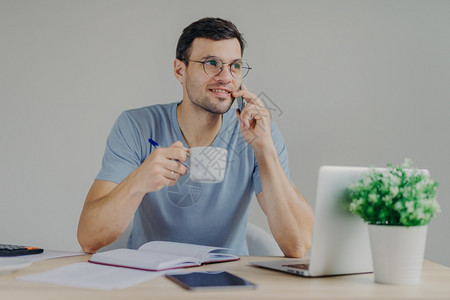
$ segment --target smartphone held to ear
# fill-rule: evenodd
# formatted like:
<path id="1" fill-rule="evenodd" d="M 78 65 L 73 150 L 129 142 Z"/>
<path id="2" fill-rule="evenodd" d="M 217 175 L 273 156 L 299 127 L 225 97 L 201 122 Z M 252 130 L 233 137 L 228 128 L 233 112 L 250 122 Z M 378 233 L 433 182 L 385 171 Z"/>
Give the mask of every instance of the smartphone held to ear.
<path id="1" fill-rule="evenodd" d="M 178 273 L 170 274 L 166 274 L 166 277 L 178 284 L 184 288 L 190 290 L 198 290 L 225 289 L 236 288 L 255 289 L 256 285 L 244 279 L 232 274 L 225 271 L 208 271 L 204 272 Z"/>
<path id="2" fill-rule="evenodd" d="M 240 111 L 242 111 L 242 109 L 243 109 L 245 105 L 245 101 L 242 96 L 241 97 L 237 97 L 236 100 L 237 101 L 237 105 Z M 239 88 L 240 91 L 242 88 L 242 83 Z"/>

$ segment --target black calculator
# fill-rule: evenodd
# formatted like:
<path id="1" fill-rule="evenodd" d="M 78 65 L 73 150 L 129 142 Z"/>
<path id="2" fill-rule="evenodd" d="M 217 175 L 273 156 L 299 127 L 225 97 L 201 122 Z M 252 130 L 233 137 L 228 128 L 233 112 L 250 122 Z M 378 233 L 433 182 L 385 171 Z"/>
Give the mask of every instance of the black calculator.
<path id="1" fill-rule="evenodd" d="M 0 257 L 11 256 L 18 256 L 42 253 L 44 250 L 40 248 L 36 247 L 25 246 L 9 244 L 0 244 Z"/>

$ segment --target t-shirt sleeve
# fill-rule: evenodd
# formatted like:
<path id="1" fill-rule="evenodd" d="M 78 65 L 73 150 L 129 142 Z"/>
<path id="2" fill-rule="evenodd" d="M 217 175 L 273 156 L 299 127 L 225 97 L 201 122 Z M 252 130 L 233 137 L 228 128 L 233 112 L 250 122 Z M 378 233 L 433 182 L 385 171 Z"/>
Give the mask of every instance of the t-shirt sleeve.
<path id="1" fill-rule="evenodd" d="M 134 170 L 141 164 L 140 152 L 141 145 L 139 139 L 139 132 L 127 112 L 123 112 L 116 121 L 107 139 L 105 151 L 102 162 L 102 167 L 96 178 L 98 180 L 105 180 L 120 183 Z"/>
<path id="2" fill-rule="evenodd" d="M 293 181 L 290 177 L 289 172 L 289 165 L 288 154 L 285 142 L 281 133 L 276 124 L 271 120 L 271 133 L 274 144 L 278 154 L 278 158 L 280 163 L 292 185 Z M 257 162 L 255 162 L 255 169 L 253 173 L 253 187 L 256 195 L 262 191 L 261 179 L 260 178 L 259 168 Z"/>

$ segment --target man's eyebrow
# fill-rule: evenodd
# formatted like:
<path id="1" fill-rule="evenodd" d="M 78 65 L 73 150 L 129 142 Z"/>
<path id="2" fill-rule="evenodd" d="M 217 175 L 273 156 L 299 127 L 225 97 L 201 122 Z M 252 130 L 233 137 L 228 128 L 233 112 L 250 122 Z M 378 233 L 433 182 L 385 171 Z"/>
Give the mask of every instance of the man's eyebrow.
<path id="1" fill-rule="evenodd" d="M 206 55 L 201 58 L 199 59 L 201 60 L 205 60 L 209 58 L 216 58 L 221 60 L 224 61 L 223 59 L 217 56 L 213 55 Z M 234 58 L 236 59 L 232 59 L 231 62 L 237 61 L 238 60 L 242 60 L 242 58 Z"/>
<path id="2" fill-rule="evenodd" d="M 200 59 L 204 59 L 202 60 L 209 58 L 217 58 L 221 59 L 219 57 L 212 55 L 206 55 L 204 56 Z"/>

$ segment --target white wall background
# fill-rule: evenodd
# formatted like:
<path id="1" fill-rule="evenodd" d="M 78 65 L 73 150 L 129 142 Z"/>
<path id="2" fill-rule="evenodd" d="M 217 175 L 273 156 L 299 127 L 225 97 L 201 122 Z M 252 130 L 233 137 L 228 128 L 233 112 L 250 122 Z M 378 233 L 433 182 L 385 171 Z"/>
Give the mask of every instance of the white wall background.
<path id="1" fill-rule="evenodd" d="M 0 242 L 37 245 L 47 248 L 66 250 L 79 250 L 76 235 L 78 218 L 87 192 L 99 169 L 106 138 L 114 121 L 122 110 L 158 103 L 166 103 L 181 99 L 181 89 L 171 72 L 177 39 L 185 26 L 201 17 L 218 16 L 234 21 L 249 42 L 245 57 L 254 69 L 245 82 L 254 93 L 264 92 L 280 108 L 272 115 L 284 134 L 290 154 L 291 174 L 298 187 L 314 206 L 317 171 L 322 164 L 344 165 L 383 166 L 388 162 L 401 163 L 405 157 L 411 157 L 419 168 L 427 168 L 440 183 L 439 200 L 443 211 L 430 224 L 426 258 L 450 266 L 448 230 L 450 226 L 450 87 L 450 1 L 129 1 L 40 1 L 0 0 L 0 152 Z M 250 219 L 262 226 L 267 226 L 259 207 L 253 206 Z"/>

